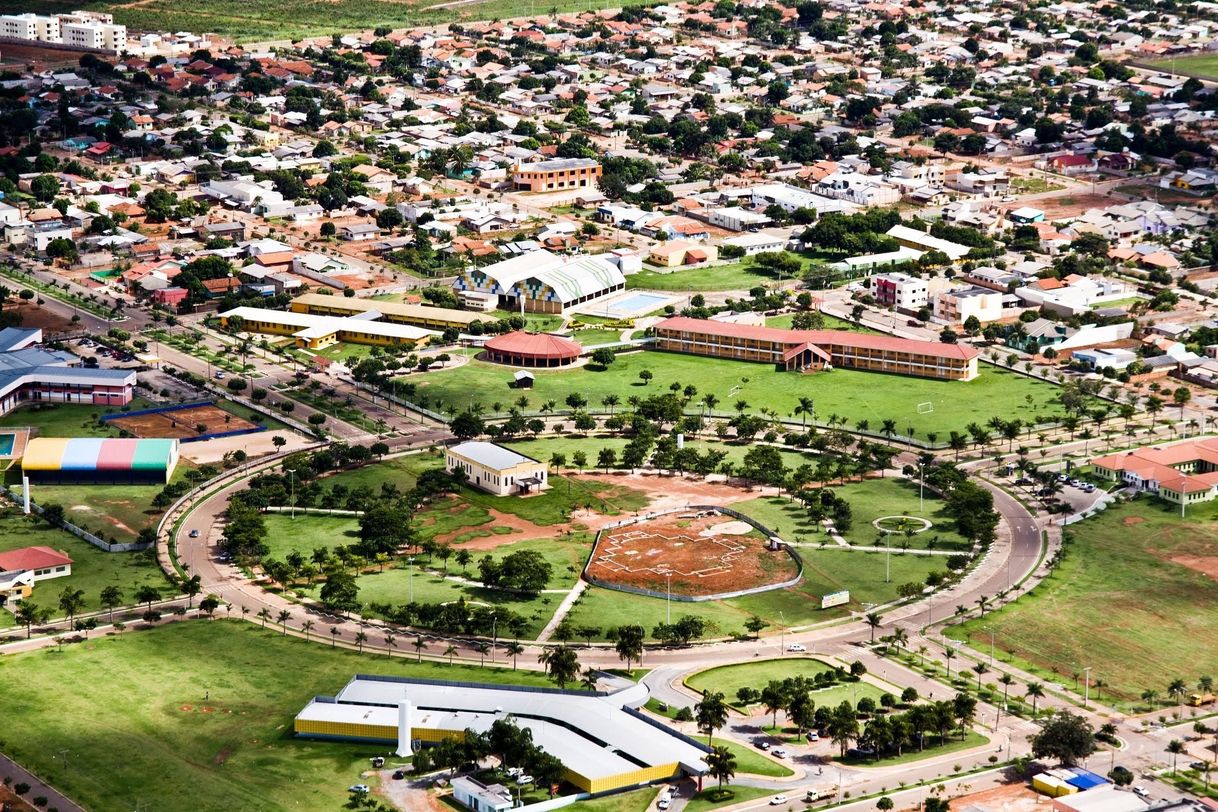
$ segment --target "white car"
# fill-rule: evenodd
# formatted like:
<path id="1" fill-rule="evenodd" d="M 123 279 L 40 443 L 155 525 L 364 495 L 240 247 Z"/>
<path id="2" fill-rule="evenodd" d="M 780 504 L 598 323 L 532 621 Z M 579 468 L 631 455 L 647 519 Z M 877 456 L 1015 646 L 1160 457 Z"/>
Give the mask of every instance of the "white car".
<path id="1" fill-rule="evenodd" d="M 819 734 L 815 732 L 810 732 L 806 735 L 809 742 L 815 742 L 820 740 Z"/>
<path id="2" fill-rule="evenodd" d="M 786 650 L 789 652 L 806 652 L 807 648 L 802 644 L 797 643 L 793 643 L 788 645 Z"/>
<path id="3" fill-rule="evenodd" d="M 662 810 L 666 810 L 670 807 L 671 801 L 666 797 L 661 797 L 657 803 L 657 809 Z"/>
<path id="4" fill-rule="evenodd" d="M 357 794 L 367 794 L 370 790 L 369 786 L 365 784 L 358 784 L 349 787 L 347 792 Z"/>
<path id="5" fill-rule="evenodd" d="M 774 757 L 780 758 L 784 758 L 787 754 L 784 748 L 774 748 L 769 751 Z"/>
<path id="6" fill-rule="evenodd" d="M 533 776 L 526 774 L 517 777 L 516 782 L 520 785 L 525 785 L 534 783 L 535 780 Z"/>
<path id="7" fill-rule="evenodd" d="M 776 806 L 788 803 L 788 797 L 780 794 L 773 797 L 769 802 L 771 806 Z"/>
<path id="8" fill-rule="evenodd" d="M 1137 795 L 1143 798 L 1148 798 L 1149 794 L 1148 790 L 1142 785 L 1135 785 L 1132 791 Z"/>
<path id="9" fill-rule="evenodd" d="M 217 380 L 221 380 L 226 377 L 226 373 L 223 371 L 216 371 L 214 374 L 214 378 Z"/>

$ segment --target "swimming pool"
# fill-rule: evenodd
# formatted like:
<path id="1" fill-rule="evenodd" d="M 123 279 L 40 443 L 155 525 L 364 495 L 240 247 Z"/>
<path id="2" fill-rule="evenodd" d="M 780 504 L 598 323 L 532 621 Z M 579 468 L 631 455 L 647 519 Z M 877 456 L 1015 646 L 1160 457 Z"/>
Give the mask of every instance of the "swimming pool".
<path id="1" fill-rule="evenodd" d="M 602 312 L 620 317 L 643 315 L 658 309 L 672 302 L 674 298 L 673 296 L 639 292 L 606 304 L 603 308 L 597 308 L 596 312 Z"/>
<path id="2" fill-rule="evenodd" d="M 16 434 L 0 434 L 0 457 L 11 455 L 14 448 Z"/>

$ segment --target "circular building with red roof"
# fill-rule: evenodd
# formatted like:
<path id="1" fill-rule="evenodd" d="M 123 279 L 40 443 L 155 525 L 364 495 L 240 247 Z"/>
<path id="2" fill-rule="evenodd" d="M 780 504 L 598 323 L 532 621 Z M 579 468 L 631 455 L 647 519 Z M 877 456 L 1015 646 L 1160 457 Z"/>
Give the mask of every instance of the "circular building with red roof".
<path id="1" fill-rule="evenodd" d="M 485 344 L 486 357 L 490 361 L 503 364 L 526 367 L 559 367 L 574 363 L 579 357 L 582 351 L 581 345 L 569 339 L 543 333 L 532 333 L 517 331 L 493 338 Z"/>

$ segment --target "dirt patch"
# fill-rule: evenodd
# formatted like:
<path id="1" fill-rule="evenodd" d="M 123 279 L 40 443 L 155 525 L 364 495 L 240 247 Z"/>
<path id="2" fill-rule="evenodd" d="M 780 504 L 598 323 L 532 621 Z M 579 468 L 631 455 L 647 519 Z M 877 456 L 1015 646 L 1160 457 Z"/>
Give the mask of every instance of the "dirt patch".
<path id="1" fill-rule="evenodd" d="M 8 311 L 16 310 L 20 315 L 22 328 L 41 328 L 47 336 L 51 335 L 81 332 L 81 327 L 73 326 L 70 320 L 34 303 L 23 301 L 16 305 L 10 305 L 4 309 Z M 11 283 L 13 287 L 18 287 L 20 283 Z"/>
<path id="2" fill-rule="evenodd" d="M 1022 782 L 992 788 L 962 795 L 949 801 L 952 812 L 957 812 L 972 807 L 988 809 L 997 812 L 1033 812 L 1041 807 L 1041 797 Z"/>
<path id="3" fill-rule="evenodd" d="M 1105 208 L 1121 201 L 1102 195 L 1094 195 L 1087 193 L 1080 193 L 1047 198 L 1040 198 L 1035 202 L 1035 206 L 1045 212 L 1045 221 L 1052 221 L 1077 216 L 1090 209 L 1097 208 Z"/>
<path id="4" fill-rule="evenodd" d="M 1131 516 L 1125 517 L 1122 521 L 1123 525 L 1128 526 L 1134 526 L 1138 524 L 1142 523 L 1146 520 L 1142 517 L 1138 516 Z"/>
<path id="5" fill-rule="evenodd" d="M 1168 559 L 1174 563 L 1182 565 L 1218 581 L 1218 556 L 1178 555 Z"/>
<path id="6" fill-rule="evenodd" d="M 205 433 L 236 431 L 257 428 L 255 424 L 213 405 L 204 405 L 184 409 L 131 416 L 124 416 L 111 420 L 111 424 L 139 438 L 183 438 L 197 436 L 199 426 L 205 426 Z"/>
<path id="7" fill-rule="evenodd" d="M 224 764 L 234 752 L 232 747 L 226 747 L 219 751 L 212 759 L 212 763 L 218 766 Z"/>
<path id="8" fill-rule="evenodd" d="M 798 574 L 798 567 L 785 551 L 768 549 L 766 541 L 757 534 L 742 535 L 735 531 L 737 522 L 724 522 L 724 515 L 715 512 L 677 513 L 605 531 L 593 553 L 587 574 L 601 582 L 641 588 L 683 595 L 702 596 L 759 587 L 786 581 Z"/>

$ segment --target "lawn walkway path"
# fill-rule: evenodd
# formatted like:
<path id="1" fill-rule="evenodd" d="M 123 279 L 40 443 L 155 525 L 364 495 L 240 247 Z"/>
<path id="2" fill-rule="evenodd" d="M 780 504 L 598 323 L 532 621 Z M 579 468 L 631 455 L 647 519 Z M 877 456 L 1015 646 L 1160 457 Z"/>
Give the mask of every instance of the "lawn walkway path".
<path id="1" fill-rule="evenodd" d="M 582 595 L 588 585 L 582 578 L 574 586 L 560 604 L 553 616 L 537 637 L 537 643 L 544 643 L 548 641 L 557 627 L 570 611 L 574 604 Z"/>

